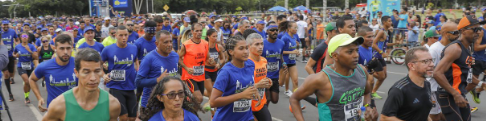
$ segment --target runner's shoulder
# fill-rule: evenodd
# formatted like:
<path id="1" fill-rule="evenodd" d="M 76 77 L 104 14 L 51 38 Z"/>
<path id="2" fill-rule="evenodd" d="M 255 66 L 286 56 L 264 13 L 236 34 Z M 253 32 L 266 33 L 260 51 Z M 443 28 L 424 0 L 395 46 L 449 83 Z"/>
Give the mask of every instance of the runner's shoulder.
<path id="1" fill-rule="evenodd" d="M 323 87 L 327 87 L 326 85 L 330 84 L 330 81 L 328 77 L 327 73 L 326 73 L 323 71 L 313 74 L 309 75 L 305 80 L 307 83 L 307 81 L 313 85 L 317 85 L 316 86 L 321 88 Z M 320 86 L 317 86 L 318 85 Z"/>
<path id="2" fill-rule="evenodd" d="M 49 105 L 51 105 L 48 108 L 48 113 L 61 114 L 65 113 L 66 111 L 66 104 L 65 106 L 66 102 L 65 99 L 64 94 L 62 94 L 60 95 L 51 101 Z"/>

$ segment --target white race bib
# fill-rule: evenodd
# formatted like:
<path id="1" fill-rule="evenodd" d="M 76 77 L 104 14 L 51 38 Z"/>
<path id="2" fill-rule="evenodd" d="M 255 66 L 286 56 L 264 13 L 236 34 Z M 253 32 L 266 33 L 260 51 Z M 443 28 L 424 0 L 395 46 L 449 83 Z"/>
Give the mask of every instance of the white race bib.
<path id="1" fill-rule="evenodd" d="M 233 108 L 233 112 L 246 112 L 250 110 L 251 108 L 251 100 L 243 99 L 237 101 L 236 102 L 235 100 Z"/>
<path id="2" fill-rule="evenodd" d="M 289 59 L 292 60 L 296 60 L 296 54 L 289 54 Z"/>
<path id="3" fill-rule="evenodd" d="M 31 70 L 32 69 L 31 64 L 31 62 L 21 62 L 21 68 L 24 70 Z"/>
<path id="4" fill-rule="evenodd" d="M 204 66 L 202 65 L 200 66 L 193 66 L 194 73 L 192 74 L 195 76 L 203 75 L 204 73 Z"/>
<path id="5" fill-rule="evenodd" d="M 267 64 L 267 68 L 268 72 L 274 72 L 279 70 L 279 61 L 275 62 L 268 62 Z"/>
<path id="6" fill-rule="evenodd" d="M 116 81 L 125 81 L 125 79 L 126 71 L 124 70 L 113 70 L 110 72 L 110 76 L 111 80 Z"/>
<path id="7" fill-rule="evenodd" d="M 262 100 L 265 93 L 265 88 L 259 88 L 257 89 L 260 96 L 260 100 L 261 98 Z"/>
<path id="8" fill-rule="evenodd" d="M 345 118 L 343 118 L 347 121 L 361 121 L 359 112 L 361 108 L 362 104 L 362 98 L 364 97 L 360 97 L 358 101 L 352 102 L 348 104 L 344 105 L 343 109 L 344 109 Z"/>
<path id="9" fill-rule="evenodd" d="M 472 83 L 472 68 L 470 68 L 468 72 L 468 75 L 466 80 L 468 84 L 471 83 Z"/>
<path id="10" fill-rule="evenodd" d="M 219 53 L 217 52 L 210 52 L 209 54 L 211 59 L 212 59 L 217 63 L 218 63 L 219 57 Z"/>

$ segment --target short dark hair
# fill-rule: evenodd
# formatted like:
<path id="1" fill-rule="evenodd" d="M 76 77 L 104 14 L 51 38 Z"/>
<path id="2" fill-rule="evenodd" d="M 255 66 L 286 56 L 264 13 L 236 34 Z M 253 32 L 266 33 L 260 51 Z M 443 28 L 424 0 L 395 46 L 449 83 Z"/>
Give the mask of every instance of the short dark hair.
<path id="1" fill-rule="evenodd" d="M 341 19 L 340 17 L 336 23 L 336 26 L 339 28 L 344 28 L 345 24 L 345 21 L 349 20 L 353 20 L 354 19 L 348 16 L 342 16 Z"/>
<path id="2" fill-rule="evenodd" d="M 362 20 L 358 21 L 358 24 L 356 25 L 358 29 L 359 28 L 362 27 L 364 23 L 365 24 L 368 24 L 368 21 L 364 20 Z"/>
<path id="3" fill-rule="evenodd" d="M 97 20 L 96 25 L 102 25 L 102 21 L 98 21 Z"/>
<path id="4" fill-rule="evenodd" d="M 147 21 L 146 23 L 145 21 L 144 27 L 156 27 L 157 25 L 155 21 Z"/>
<path id="5" fill-rule="evenodd" d="M 128 27 L 121 25 L 117 27 L 115 27 L 113 28 L 117 31 L 115 32 L 118 32 L 118 30 L 127 30 L 127 28 Z M 110 26 L 110 28 L 111 28 L 111 27 Z"/>
<path id="6" fill-rule="evenodd" d="M 408 8 L 406 7 L 401 8 L 405 11 L 408 11 Z"/>
<path id="7" fill-rule="evenodd" d="M 366 36 L 366 33 L 374 30 L 367 26 L 363 26 L 359 28 L 361 29 L 358 30 L 358 36 L 362 36 L 362 37 Z"/>
<path id="8" fill-rule="evenodd" d="M 381 19 L 383 25 L 387 20 L 388 22 L 388 19 L 392 18 L 389 16 L 383 16 Z"/>
<path id="9" fill-rule="evenodd" d="M 169 34 L 171 33 L 166 30 L 160 30 L 162 31 L 157 31 L 155 35 L 156 39 L 157 42 L 162 34 L 167 35 L 171 35 Z"/>
<path id="10" fill-rule="evenodd" d="M 160 15 L 158 15 L 154 17 L 154 21 L 158 23 L 162 23 L 163 21 L 163 17 Z"/>
<path id="11" fill-rule="evenodd" d="M 246 29 L 243 33 L 243 37 L 246 39 L 249 35 L 253 33 L 257 33 L 258 32 L 253 29 Z"/>
<path id="12" fill-rule="evenodd" d="M 303 18 L 304 20 L 303 15 L 299 15 L 299 20 L 303 20 Z"/>
<path id="13" fill-rule="evenodd" d="M 287 17 L 286 15 L 278 15 L 277 17 L 277 21 L 278 19 L 279 21 Z"/>
<path id="14" fill-rule="evenodd" d="M 70 36 L 66 34 L 61 34 L 56 36 L 55 46 L 57 46 L 59 44 L 63 44 L 68 43 L 70 45 L 74 44 L 73 43 L 71 36 Z"/>
<path id="15" fill-rule="evenodd" d="M 82 48 L 84 49 L 79 49 L 75 57 L 75 67 L 76 71 L 79 71 L 81 68 L 81 61 L 96 62 L 100 62 L 100 67 L 101 65 L 101 57 L 98 51 L 95 50 L 91 48 Z"/>
<path id="16" fill-rule="evenodd" d="M 415 47 L 410 49 L 406 52 L 405 59 L 405 64 L 407 65 L 407 69 L 409 69 L 408 64 L 409 63 L 417 59 L 418 57 L 415 55 L 416 51 L 421 51 L 428 52 L 428 49 L 427 48 L 422 46 L 417 46 L 419 47 Z"/>
<path id="17" fill-rule="evenodd" d="M 83 21 L 79 21 L 80 24 L 86 23 Z"/>

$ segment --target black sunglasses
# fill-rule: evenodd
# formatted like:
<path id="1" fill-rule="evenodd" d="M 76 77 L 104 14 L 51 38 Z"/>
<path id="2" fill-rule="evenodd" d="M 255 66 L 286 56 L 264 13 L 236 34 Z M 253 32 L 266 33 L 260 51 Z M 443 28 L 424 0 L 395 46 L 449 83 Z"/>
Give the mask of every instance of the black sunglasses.
<path id="1" fill-rule="evenodd" d="M 459 33 L 459 31 L 450 31 L 446 33 L 449 33 L 453 35 L 458 35 Z"/>
<path id="2" fill-rule="evenodd" d="M 278 29 L 270 29 L 268 30 L 273 32 L 274 31 L 278 31 Z"/>
<path id="3" fill-rule="evenodd" d="M 184 91 L 182 91 L 175 93 L 161 94 L 162 96 L 166 96 L 170 99 L 175 99 L 176 95 L 177 96 L 182 99 L 183 97 L 184 99 L 185 95 Z"/>
<path id="4" fill-rule="evenodd" d="M 127 24 L 127 26 L 134 26 L 134 24 Z"/>
<path id="5" fill-rule="evenodd" d="M 473 30 L 473 32 L 477 32 L 483 28 L 480 27 L 477 27 L 473 28 L 465 28 L 465 30 Z"/>

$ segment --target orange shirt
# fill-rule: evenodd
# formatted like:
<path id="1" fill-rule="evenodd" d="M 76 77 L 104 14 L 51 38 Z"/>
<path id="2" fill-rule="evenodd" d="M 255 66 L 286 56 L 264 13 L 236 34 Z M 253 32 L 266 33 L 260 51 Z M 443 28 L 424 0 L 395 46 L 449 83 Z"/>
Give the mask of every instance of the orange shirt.
<path id="1" fill-rule="evenodd" d="M 209 46 L 207 41 L 201 39 L 201 42 L 197 44 L 192 41 L 193 40 L 186 41 L 182 44 L 185 48 L 185 54 L 183 58 L 183 62 L 188 68 L 192 68 L 195 72 L 193 74 L 189 74 L 183 67 L 182 69 L 182 74 L 181 78 L 182 80 L 186 80 L 191 79 L 197 82 L 200 82 L 205 80 L 204 68 L 205 68 L 206 57 L 208 56 L 208 52 Z"/>
<path id="2" fill-rule="evenodd" d="M 322 23 L 320 24 L 317 25 L 316 35 L 317 33 L 316 39 L 321 40 L 325 39 L 324 38 L 323 31 L 324 33 L 325 27 Z"/>
<path id="3" fill-rule="evenodd" d="M 260 61 L 257 61 L 250 59 L 251 60 L 255 63 L 254 78 L 255 84 L 257 83 L 261 80 L 267 77 L 267 60 L 263 57 L 260 56 Z M 260 96 L 261 102 L 260 104 L 257 108 L 256 105 L 258 101 L 256 100 L 252 100 L 252 111 L 260 111 L 266 103 L 267 101 L 265 94 L 265 88 L 259 88 L 258 91 L 261 97 Z"/>

